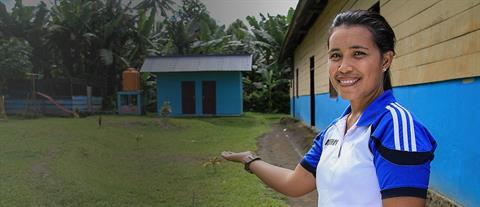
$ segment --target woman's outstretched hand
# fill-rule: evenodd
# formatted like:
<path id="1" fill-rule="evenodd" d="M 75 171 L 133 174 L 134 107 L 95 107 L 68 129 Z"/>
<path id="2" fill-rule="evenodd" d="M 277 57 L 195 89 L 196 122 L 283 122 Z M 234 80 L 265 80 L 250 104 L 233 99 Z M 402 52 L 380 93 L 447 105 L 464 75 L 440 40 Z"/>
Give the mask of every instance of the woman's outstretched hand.
<path id="1" fill-rule="evenodd" d="M 253 153 L 249 151 L 241 152 L 237 152 L 225 151 L 221 153 L 222 158 L 223 158 L 226 160 L 236 162 L 240 162 L 244 164 L 245 164 L 245 161 L 248 156 L 253 154 Z"/>

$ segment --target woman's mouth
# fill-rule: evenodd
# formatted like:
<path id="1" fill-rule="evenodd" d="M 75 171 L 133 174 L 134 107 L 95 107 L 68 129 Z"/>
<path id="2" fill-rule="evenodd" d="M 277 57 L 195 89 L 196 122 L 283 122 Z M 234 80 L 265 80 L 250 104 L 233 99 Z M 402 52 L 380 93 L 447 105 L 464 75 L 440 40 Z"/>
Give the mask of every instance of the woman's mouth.
<path id="1" fill-rule="evenodd" d="M 346 79 L 338 80 L 339 85 L 343 87 L 353 86 L 356 82 L 359 82 L 357 81 L 361 79 L 357 78 L 354 78 L 356 79 Z"/>

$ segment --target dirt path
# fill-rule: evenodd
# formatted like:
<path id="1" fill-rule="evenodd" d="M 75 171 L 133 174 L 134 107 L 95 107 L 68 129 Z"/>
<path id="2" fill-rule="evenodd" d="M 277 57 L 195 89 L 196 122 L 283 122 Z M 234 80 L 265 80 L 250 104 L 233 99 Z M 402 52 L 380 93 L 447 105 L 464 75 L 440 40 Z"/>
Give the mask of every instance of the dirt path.
<path id="1" fill-rule="evenodd" d="M 302 158 L 304 153 L 308 150 L 311 143 L 306 140 L 312 140 L 314 133 L 300 124 L 287 119 L 288 120 L 283 120 L 279 123 L 272 125 L 272 132 L 264 135 L 258 139 L 258 153 L 265 161 L 275 165 L 291 169 L 295 168 Z M 286 202 L 292 207 L 312 207 L 317 205 L 317 192 L 315 191 L 299 198 L 289 198 Z"/>

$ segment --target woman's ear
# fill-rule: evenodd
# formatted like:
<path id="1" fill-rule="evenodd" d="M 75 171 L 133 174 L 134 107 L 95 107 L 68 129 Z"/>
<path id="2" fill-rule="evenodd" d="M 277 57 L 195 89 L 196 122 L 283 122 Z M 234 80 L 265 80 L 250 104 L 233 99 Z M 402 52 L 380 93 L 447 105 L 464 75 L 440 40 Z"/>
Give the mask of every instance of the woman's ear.
<path id="1" fill-rule="evenodd" d="M 383 60 L 382 67 L 384 70 L 388 69 L 391 65 L 394 55 L 394 52 L 393 51 L 389 51 L 383 54 Z"/>

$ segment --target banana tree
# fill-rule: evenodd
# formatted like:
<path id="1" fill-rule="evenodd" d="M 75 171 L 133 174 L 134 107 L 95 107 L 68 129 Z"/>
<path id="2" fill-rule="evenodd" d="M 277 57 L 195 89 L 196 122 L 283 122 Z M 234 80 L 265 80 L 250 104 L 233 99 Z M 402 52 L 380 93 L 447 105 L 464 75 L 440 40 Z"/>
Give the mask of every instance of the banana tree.
<path id="1" fill-rule="evenodd" d="M 135 9 L 140 10 L 146 11 L 147 10 L 151 10 L 154 14 L 156 17 L 157 12 L 160 11 L 160 15 L 164 17 L 166 17 L 168 12 L 172 11 L 173 9 L 173 5 L 175 5 L 174 1 L 170 0 L 144 0 L 135 6 Z"/>
<path id="2" fill-rule="evenodd" d="M 251 15 L 246 18 L 250 26 L 254 39 L 251 43 L 253 48 L 253 63 L 256 67 L 251 73 L 247 73 L 247 82 L 243 82 L 246 88 L 251 93 L 258 93 L 262 94 L 258 101 L 262 101 L 267 104 L 263 108 L 255 107 L 256 110 L 272 112 L 288 112 L 289 108 L 289 81 L 291 74 L 291 66 L 286 63 L 281 63 L 277 61 L 278 57 L 284 37 L 288 29 L 288 24 L 289 20 L 294 13 L 292 8 L 287 16 L 278 15 L 274 16 L 260 14 L 260 21 Z M 257 86 L 262 85 L 262 87 Z"/>

